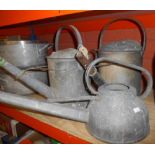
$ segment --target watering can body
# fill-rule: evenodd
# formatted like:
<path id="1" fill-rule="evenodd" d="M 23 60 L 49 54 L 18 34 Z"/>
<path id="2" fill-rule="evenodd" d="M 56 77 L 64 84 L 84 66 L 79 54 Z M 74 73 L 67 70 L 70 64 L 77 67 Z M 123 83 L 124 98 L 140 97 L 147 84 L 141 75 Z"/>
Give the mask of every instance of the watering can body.
<path id="1" fill-rule="evenodd" d="M 83 95 L 87 95 L 88 94 L 86 90 L 83 82 L 84 80 L 84 70 L 78 62 L 76 61 L 75 56 L 78 51 L 76 49 L 70 48 L 68 49 L 60 50 L 56 52 L 53 52 L 48 58 L 48 65 L 49 75 L 50 85 L 53 91 L 54 98 L 78 97 Z"/>
<path id="2" fill-rule="evenodd" d="M 103 57 L 112 58 L 113 60 L 117 60 L 121 61 L 125 63 L 139 65 L 137 66 L 142 66 L 143 55 L 144 53 L 146 42 L 146 33 L 142 24 L 138 21 L 134 19 L 130 19 L 118 18 L 106 24 L 101 32 L 100 36 L 99 47 L 98 57 L 100 58 Z M 119 66 L 116 66 L 109 63 L 101 63 L 98 68 L 100 73 L 101 73 L 102 78 L 106 80 L 107 82 L 112 83 L 124 83 L 128 85 L 130 85 L 136 88 L 137 92 L 137 94 L 140 94 L 141 90 L 141 76 L 139 71 L 131 70 L 130 69 Z M 112 42 L 106 45 L 103 45 L 102 43 L 102 39 L 105 33 L 105 31 L 112 23 L 120 21 L 124 21 L 123 20 L 131 22 L 138 26 L 139 29 L 141 33 L 142 31 L 142 41 L 141 46 L 137 41 L 131 40 L 125 40 Z"/>
<path id="3" fill-rule="evenodd" d="M 94 101 L 90 102 L 89 118 L 90 122 L 89 121 L 88 126 L 90 133 L 98 139 L 109 143 L 134 143 L 139 141 L 143 139 L 148 135 L 150 130 L 149 119 L 149 114 L 146 106 L 142 100 L 138 97 L 136 95 L 136 91 L 134 88 L 119 84 L 109 84 L 111 85 L 107 85 L 99 87 L 99 93 L 97 101 Z"/>

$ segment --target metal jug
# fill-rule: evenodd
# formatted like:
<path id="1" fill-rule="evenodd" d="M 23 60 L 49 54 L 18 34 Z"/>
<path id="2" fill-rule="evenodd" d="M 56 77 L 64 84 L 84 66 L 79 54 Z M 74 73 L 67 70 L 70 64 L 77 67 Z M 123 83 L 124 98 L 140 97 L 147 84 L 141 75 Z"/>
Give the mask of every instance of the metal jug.
<path id="1" fill-rule="evenodd" d="M 0 90 L 0 101 L 3 103 L 24 108 L 29 109 L 64 118 L 78 121 L 86 123 L 88 131 L 96 138 L 106 142 L 113 143 L 134 143 L 141 140 L 146 137 L 149 133 L 149 116 L 147 108 L 144 103 L 143 99 L 148 96 L 152 88 L 152 83 L 153 85 L 151 74 L 145 69 L 141 67 L 131 64 L 122 63 L 119 61 L 113 61 L 112 59 L 103 57 L 96 60 L 91 63 L 88 67 L 85 75 L 86 83 L 89 89 L 92 93 L 97 96 L 84 96 L 73 98 L 61 100 L 53 100 L 50 102 L 39 101 L 32 99 L 11 94 L 2 92 Z M 141 71 L 145 74 L 148 84 L 145 91 L 141 96 L 137 96 L 135 88 L 129 85 L 117 83 L 107 84 L 102 85 L 97 91 L 92 88 L 89 77 L 89 74 L 96 64 L 103 62 L 104 61 L 127 67 L 133 69 Z M 70 102 L 85 101 L 90 99 L 90 103 L 87 109 L 79 109 L 71 107 L 67 107 L 62 104 L 58 104 L 61 102 Z M 2 64 L 1 60 L 0 64 Z"/>
<path id="2" fill-rule="evenodd" d="M 0 41 L 0 56 L 3 57 L 16 66 L 23 70 L 23 74 L 25 73 L 34 78 L 46 84 L 48 84 L 48 78 L 47 71 L 42 71 L 42 66 L 47 66 L 46 58 L 49 46 L 47 43 L 38 41 L 27 41 L 29 40 L 12 41 L 6 40 L 8 41 Z M 22 83 L 18 81 L 17 76 L 16 78 L 4 70 L 0 69 L 0 89 L 9 92 L 24 95 L 26 95 L 34 93 L 34 91 Z"/>
<path id="3" fill-rule="evenodd" d="M 140 66 L 142 66 L 142 62 L 145 49 L 146 45 L 146 33 L 144 27 L 138 20 L 131 18 L 117 18 L 107 23 L 103 28 L 100 33 L 99 40 L 99 48 L 98 57 L 104 57 L 111 58 L 114 60 L 119 60 L 126 63 L 130 64 L 134 64 Z M 109 63 L 101 63 L 98 68 L 101 75 L 103 79 L 104 79 L 108 82 L 120 83 L 124 83 L 128 85 L 130 85 L 136 88 L 137 92 L 137 94 L 140 94 L 141 90 L 141 77 L 140 72 L 133 70 L 128 69 L 120 66 L 113 65 Z M 141 46 L 137 41 L 131 40 L 124 40 L 112 42 L 106 45 L 102 44 L 103 37 L 105 37 L 105 32 L 109 27 L 112 24 L 120 21 L 128 21 L 136 25 L 141 33 Z"/>
<path id="4" fill-rule="evenodd" d="M 25 74 L 21 76 L 22 72 L 20 69 L 13 65 L 3 58 L 1 56 L 1 62 L 0 66 L 8 72 L 14 76 L 24 83 L 29 87 L 33 89 L 37 92 L 46 97 L 50 100 L 51 98 L 58 99 L 72 97 L 78 97 L 83 95 L 87 95 L 88 93 L 85 88 L 83 81 L 84 75 L 84 70 L 74 57 L 79 50 L 82 50 L 87 51 L 85 47 L 83 45 L 81 36 L 79 32 L 74 26 L 70 25 L 68 26 L 64 26 L 59 28 L 56 34 L 56 40 L 55 44 L 56 52 L 54 52 L 49 56 L 47 57 L 48 61 L 48 65 L 49 77 L 51 87 L 48 86 L 34 78 L 29 76 L 28 74 Z M 62 50 L 58 50 L 58 45 L 60 37 L 61 31 L 65 29 L 67 29 L 71 30 L 76 37 L 78 44 L 77 50 L 72 48 Z M 81 103 L 77 102 L 69 105 L 73 106 L 82 107 L 86 107 L 88 102 L 85 102 Z"/>

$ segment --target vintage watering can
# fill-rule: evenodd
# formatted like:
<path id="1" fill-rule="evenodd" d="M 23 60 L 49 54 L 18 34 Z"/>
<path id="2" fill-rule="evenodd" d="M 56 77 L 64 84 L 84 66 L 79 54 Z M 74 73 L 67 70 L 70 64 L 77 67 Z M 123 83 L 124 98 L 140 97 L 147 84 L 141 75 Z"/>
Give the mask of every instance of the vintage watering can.
<path id="1" fill-rule="evenodd" d="M 9 62 L 23 70 L 24 74 L 24 70 L 29 75 L 46 84 L 48 84 L 48 77 L 47 70 L 45 71 L 44 69 L 44 72 L 42 66 L 46 67 L 47 63 L 46 58 L 48 53 L 48 49 L 51 45 L 45 42 L 36 41 L 24 40 L 3 40 L 5 41 L 0 41 L 0 56 L 3 57 L 9 61 Z M 13 76 L 8 73 L 4 70 L 0 69 L 0 89 L 5 91 L 22 95 L 26 95 L 34 93 L 34 91 L 20 82 Z"/>
<path id="2" fill-rule="evenodd" d="M 50 87 L 42 83 L 31 76 L 24 74 L 21 70 L 10 63 L 3 59 L 6 62 L 1 64 L 1 67 L 24 83 L 29 87 L 49 99 L 57 99 L 73 97 L 78 97 L 83 95 L 87 95 L 88 93 L 85 88 L 83 81 L 84 75 L 84 70 L 80 64 L 76 61 L 75 57 L 76 53 L 80 50 L 85 51 L 87 52 L 86 48 L 83 45 L 81 36 L 79 32 L 74 26 L 70 25 L 68 26 L 64 26 L 59 28 L 56 34 L 55 43 L 55 49 L 56 51 L 51 54 L 51 55 L 47 57 L 48 65 L 48 71 L 49 75 Z M 75 36 L 77 40 L 77 45 L 78 43 L 77 49 L 71 48 L 66 49 L 62 50 L 58 50 L 58 46 L 60 38 L 61 31 L 65 29 L 70 30 Z M 77 103 L 69 104 L 73 106 L 83 107 L 87 106 L 87 102 L 75 102 Z"/>
<path id="3" fill-rule="evenodd" d="M 99 40 L 99 46 L 98 57 L 104 57 L 111 58 L 115 60 L 119 60 L 126 63 L 130 64 L 134 64 L 140 66 L 141 66 L 146 45 L 146 33 L 144 27 L 138 20 L 131 18 L 117 18 L 107 23 L 103 28 L 100 33 Z M 139 71 L 132 70 L 120 66 L 116 66 L 109 63 L 101 63 L 98 68 L 102 78 L 108 82 L 113 83 L 123 83 L 135 87 L 137 91 L 138 96 L 139 95 L 141 91 L 141 76 Z M 137 41 L 133 40 L 121 40 L 112 42 L 106 45 L 101 43 L 104 37 L 105 39 L 105 33 L 107 29 L 108 29 L 110 25 L 116 22 L 120 22 L 121 21 L 125 21 L 130 22 L 136 25 L 138 28 L 141 34 L 141 46 Z"/>
<path id="4" fill-rule="evenodd" d="M 70 25 L 68 26 L 60 27 L 58 30 L 56 34 L 55 41 L 55 52 L 54 52 L 47 58 L 48 62 L 49 77 L 50 81 L 50 85 L 52 89 L 53 97 L 56 98 L 75 97 L 88 94 L 83 83 L 84 75 L 84 70 L 75 58 L 76 53 L 80 50 L 86 50 L 86 49 L 83 45 L 81 36 L 79 32 L 75 26 Z M 61 32 L 65 29 L 71 31 L 74 35 L 76 37 L 77 43 L 77 49 L 71 48 L 70 48 L 59 50 L 59 44 Z"/>
<path id="5" fill-rule="evenodd" d="M 147 108 L 144 103 L 143 99 L 148 96 L 152 88 L 152 78 L 150 73 L 145 69 L 141 67 L 132 64 L 120 63 L 122 62 L 103 57 L 91 62 L 86 71 L 85 77 L 86 83 L 90 91 L 96 95 L 88 96 L 84 96 L 72 98 L 61 100 L 57 99 L 57 100 L 54 99 L 49 102 L 40 101 L 7 93 L 0 91 L 0 101 L 7 104 L 34 110 L 40 112 L 64 118 L 78 121 L 86 123 L 88 131 L 94 136 L 102 141 L 113 143 L 134 143 L 141 140 L 146 137 L 149 133 L 149 114 Z M 103 62 L 103 61 L 112 63 L 130 68 L 136 70 L 138 70 L 144 73 L 147 79 L 147 86 L 145 92 L 140 96 L 136 96 L 136 89 L 132 86 L 121 83 L 108 83 L 103 85 L 99 87 L 98 91 L 94 90 L 90 82 L 89 75 L 96 64 Z M 73 107 L 67 107 L 62 104 L 58 104 L 61 102 L 71 102 L 84 101 L 86 100 L 90 100 L 90 103 L 86 109 L 80 109 Z M 1 65 L 3 64 L 5 67 L 5 63 L 3 59 L 1 59 Z"/>

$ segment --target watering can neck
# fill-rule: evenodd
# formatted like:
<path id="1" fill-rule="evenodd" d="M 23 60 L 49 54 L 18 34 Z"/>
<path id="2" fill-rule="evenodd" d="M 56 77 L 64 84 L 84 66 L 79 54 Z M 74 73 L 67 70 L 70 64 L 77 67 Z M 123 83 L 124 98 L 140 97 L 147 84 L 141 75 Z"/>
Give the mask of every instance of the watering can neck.
<path id="1" fill-rule="evenodd" d="M 123 95 L 127 94 L 128 96 L 128 94 L 136 96 L 136 89 L 134 87 L 125 85 L 125 84 L 118 83 L 114 83 L 112 84 L 105 84 L 99 87 L 98 90 L 98 91 L 101 96 L 106 94 L 107 95 L 109 96 L 110 95 L 114 94 Z"/>

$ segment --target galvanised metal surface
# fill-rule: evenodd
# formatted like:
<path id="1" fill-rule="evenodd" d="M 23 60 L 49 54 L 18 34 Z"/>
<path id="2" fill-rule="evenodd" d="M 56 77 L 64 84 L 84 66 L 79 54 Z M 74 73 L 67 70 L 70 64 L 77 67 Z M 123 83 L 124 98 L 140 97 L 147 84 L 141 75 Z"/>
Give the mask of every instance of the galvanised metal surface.
<path id="1" fill-rule="evenodd" d="M 104 62 L 105 63 L 100 63 L 98 67 L 99 73 L 100 73 L 102 78 L 109 83 L 123 83 L 129 85 L 130 85 L 136 88 L 138 94 L 140 94 L 141 90 L 141 76 L 140 72 L 135 70 L 131 70 L 125 67 L 119 66 L 118 65 Z M 121 51 L 117 52 L 112 52 L 108 51 L 110 52 L 104 52 L 104 57 L 113 59 L 114 60 L 122 61 L 122 62 L 130 64 L 132 63 L 133 64 L 140 66 L 142 65 L 142 61 L 141 56 L 138 52 L 125 52 Z"/>
<path id="2" fill-rule="evenodd" d="M 102 57 L 102 58 L 97 59 L 90 64 L 87 69 L 85 76 L 87 85 L 90 91 L 98 96 L 98 99 L 91 101 L 89 105 L 89 117 L 88 128 L 91 134 L 97 138 L 106 142 L 113 143 L 134 143 L 141 140 L 146 137 L 149 133 L 150 128 L 149 123 L 149 114 L 147 108 L 144 103 L 143 99 L 148 96 L 152 89 L 153 81 L 151 75 L 148 71 L 141 67 L 131 64 L 123 63 L 119 61 L 114 61 L 111 59 Z M 103 61 L 112 63 L 128 67 L 132 69 L 135 69 L 143 72 L 147 79 L 147 86 L 144 92 L 141 96 L 136 96 L 136 89 L 132 86 L 121 83 L 111 83 L 103 85 L 99 87 L 98 92 L 92 87 L 89 79 L 89 75 L 93 67 L 97 64 L 103 62 Z"/>
<path id="3" fill-rule="evenodd" d="M 51 104 L 50 102 L 42 101 L 31 99 L 27 97 L 25 97 L 18 95 L 7 93 L 0 91 L 0 102 L 10 105 L 27 109 L 35 111 L 40 112 L 47 114 L 56 116 L 61 117 L 68 119 L 84 122 L 87 122 L 88 118 L 88 113 L 87 109 L 80 109 L 80 110 L 76 108 L 68 107 L 64 106 L 64 104 L 54 103 Z"/>
<path id="4" fill-rule="evenodd" d="M 144 103 L 140 98 L 136 96 L 136 90 L 132 91 L 132 87 L 124 86 L 126 85 L 115 84 L 111 84 L 109 85 L 101 86 L 101 88 L 99 88 L 100 96 L 99 94 L 99 99 L 97 101 L 93 101 L 90 103 L 89 112 L 89 120 L 88 127 L 91 134 L 98 139 L 109 143 L 134 143 L 141 140 L 146 137 L 149 133 L 150 128 L 149 123 L 149 114 L 147 108 Z"/>
<path id="5" fill-rule="evenodd" d="M 42 43 L 38 41 L 23 41 L 25 40 L 17 41 L 8 41 L 3 40 L 5 41 L 0 41 L 0 56 L 1 56 L 14 65 L 20 68 L 21 69 L 26 69 L 32 67 L 44 66 L 47 65 L 46 59 L 48 48 L 49 45 L 46 43 Z M 34 93 L 33 89 L 30 89 L 30 87 L 26 85 L 25 85 L 18 79 L 17 81 L 16 77 L 3 70 L 1 70 L 0 73 L 0 80 L 1 90 L 18 94 L 22 94 L 25 95 L 29 94 Z M 44 71 L 32 71 L 27 73 L 25 73 L 31 77 L 35 78 L 42 82 L 46 84 L 48 84 L 48 78 L 47 71 L 43 72 Z"/>
<path id="6" fill-rule="evenodd" d="M 48 61 L 49 75 L 50 86 L 52 87 L 54 98 L 74 97 L 80 96 L 82 95 L 86 95 L 87 93 L 85 89 L 84 82 L 83 83 L 84 74 L 84 70 L 78 62 L 74 58 L 77 51 L 76 49 L 70 49 L 72 48 L 68 49 L 60 50 L 54 53 L 53 54 L 51 57 L 48 57 Z"/>
<path id="7" fill-rule="evenodd" d="M 103 28 L 100 34 L 99 43 L 99 48 L 98 57 L 104 57 L 111 58 L 114 60 L 119 60 L 125 63 L 139 65 L 137 66 L 142 66 L 143 55 L 145 50 L 146 44 L 146 34 L 145 30 L 143 26 L 140 22 L 135 19 L 131 18 L 117 18 L 107 23 Z M 100 72 L 103 79 L 108 82 L 121 83 L 121 82 L 132 86 L 136 88 L 137 92 L 137 94 L 140 94 L 141 90 L 141 79 L 140 72 L 128 69 L 120 66 L 112 65 L 109 63 L 101 63 L 99 66 L 99 72 Z M 106 45 L 102 44 L 102 40 L 105 36 L 105 32 L 110 25 L 119 21 L 128 21 L 134 24 L 138 27 L 141 34 L 142 39 L 141 40 L 141 46 L 137 41 L 131 40 L 127 40 L 117 41 L 110 43 Z"/>
<path id="8" fill-rule="evenodd" d="M 6 40 L 8 41 L 0 41 L 0 56 L 4 58 L 8 61 L 14 65 L 18 67 L 24 68 L 38 66 L 42 66 L 47 64 L 46 60 L 48 45 L 47 43 L 36 41 L 23 40 L 19 41 L 12 41 Z"/>
<path id="9" fill-rule="evenodd" d="M 51 88 L 52 88 L 53 98 L 60 98 L 77 97 L 87 95 L 88 93 L 85 88 L 84 83 L 84 70 L 80 64 L 77 61 L 75 57 L 79 50 L 79 48 L 83 47 L 82 40 L 81 36 L 79 32 L 74 26 L 70 25 L 68 26 L 60 27 L 57 32 L 56 34 L 55 43 L 55 47 L 56 51 L 54 52 L 47 58 L 48 62 L 49 79 Z M 59 43 L 61 32 L 65 29 L 66 29 L 72 32 L 75 36 L 77 40 L 77 49 L 72 48 L 62 49 L 64 50 L 59 50 Z M 71 106 L 83 107 L 87 106 L 87 102 L 74 102 Z"/>
<path id="10" fill-rule="evenodd" d="M 52 96 L 52 94 L 51 87 L 48 86 L 44 83 L 38 80 L 34 77 L 30 76 L 27 74 L 23 74 L 23 70 L 22 70 L 19 68 L 6 61 L 4 58 L 0 57 L 0 67 L 10 74 L 15 78 L 19 78 L 17 79 L 19 80 L 27 86 L 31 88 L 40 94 L 48 98 L 51 98 Z"/>
<path id="11" fill-rule="evenodd" d="M 26 85 L 17 78 L 17 79 L 13 76 L 8 73 L 7 74 L 4 70 L 0 70 L 0 89 L 6 92 L 15 93 L 15 94 L 26 95 L 34 93 L 35 91 Z M 48 78 L 47 71 L 43 72 L 45 71 L 25 71 L 27 72 L 23 74 L 26 74 L 31 77 L 35 78 L 40 81 L 46 84 L 48 84 Z"/>

